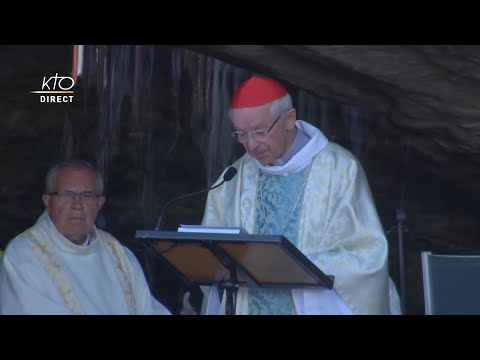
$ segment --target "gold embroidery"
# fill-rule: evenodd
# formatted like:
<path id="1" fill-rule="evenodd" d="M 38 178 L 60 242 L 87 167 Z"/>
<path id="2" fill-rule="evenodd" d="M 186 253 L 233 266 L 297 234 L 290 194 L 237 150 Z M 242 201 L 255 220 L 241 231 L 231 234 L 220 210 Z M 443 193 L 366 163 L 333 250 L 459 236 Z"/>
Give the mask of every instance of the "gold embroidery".
<path id="1" fill-rule="evenodd" d="M 48 252 L 48 246 L 41 235 L 34 230 L 30 230 L 29 235 L 32 240 L 31 245 L 32 250 L 37 253 L 47 272 L 52 278 L 59 291 L 62 296 L 67 307 L 71 310 L 73 314 L 85 314 L 85 312 L 74 293 L 73 289 L 67 285 L 70 281 L 67 277 L 62 268 L 62 266 L 55 257 L 52 252 Z"/>
<path id="2" fill-rule="evenodd" d="M 136 303 L 132 286 L 132 282 L 128 275 L 128 267 L 126 264 L 126 255 L 124 251 L 121 247 L 122 245 L 115 240 L 110 238 L 105 238 L 107 246 L 111 251 L 108 252 L 118 271 L 116 272 L 119 277 L 120 282 L 121 286 L 126 298 L 130 313 L 135 314 L 136 307 Z"/>
<path id="3" fill-rule="evenodd" d="M 32 239 L 31 246 L 32 250 L 37 253 L 48 274 L 51 276 L 57 288 L 62 296 L 67 307 L 71 310 L 73 314 L 86 314 L 73 288 L 69 285 L 71 281 L 64 270 L 62 265 L 55 256 L 54 253 L 49 251 L 48 245 L 44 240 L 46 235 L 40 233 L 35 230 L 31 230 L 29 234 Z M 132 281 L 128 275 L 128 269 L 126 256 L 121 244 L 110 238 L 106 237 L 102 239 L 109 246 L 105 247 L 113 262 L 123 291 L 125 295 L 130 313 L 135 314 L 136 304 L 132 286 Z"/>

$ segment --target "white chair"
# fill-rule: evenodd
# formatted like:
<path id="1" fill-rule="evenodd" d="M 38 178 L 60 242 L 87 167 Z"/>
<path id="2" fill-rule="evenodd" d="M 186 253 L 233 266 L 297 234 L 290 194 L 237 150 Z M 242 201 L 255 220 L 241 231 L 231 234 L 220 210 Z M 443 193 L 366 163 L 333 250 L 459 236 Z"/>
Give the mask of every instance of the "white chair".
<path id="1" fill-rule="evenodd" d="M 430 315 L 467 315 L 480 314 L 480 255 L 445 255 L 433 254 L 427 250 L 421 253 L 425 310 L 425 314 Z"/>

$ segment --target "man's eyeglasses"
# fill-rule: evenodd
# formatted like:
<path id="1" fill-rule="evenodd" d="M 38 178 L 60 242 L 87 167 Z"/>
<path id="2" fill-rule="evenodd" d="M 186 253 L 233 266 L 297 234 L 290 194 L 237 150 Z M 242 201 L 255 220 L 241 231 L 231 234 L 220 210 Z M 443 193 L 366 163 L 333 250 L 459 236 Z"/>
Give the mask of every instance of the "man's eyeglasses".
<path id="1" fill-rule="evenodd" d="M 239 131 L 234 131 L 232 132 L 232 136 L 237 142 L 242 143 L 242 144 L 247 142 L 250 134 L 253 140 L 259 140 L 266 137 L 271 130 L 275 125 L 281 117 L 283 114 L 282 112 L 276 119 L 270 127 L 269 129 L 264 129 L 254 130 L 248 133 L 247 132 Z"/>
<path id="2" fill-rule="evenodd" d="M 67 191 L 63 191 L 61 192 L 51 192 L 46 194 L 50 195 L 57 196 L 62 199 L 68 201 L 72 201 L 77 197 L 75 196 L 79 196 L 80 200 L 87 202 L 88 201 L 92 201 L 98 198 L 102 195 L 95 194 L 97 193 L 90 191 L 79 192 Z"/>

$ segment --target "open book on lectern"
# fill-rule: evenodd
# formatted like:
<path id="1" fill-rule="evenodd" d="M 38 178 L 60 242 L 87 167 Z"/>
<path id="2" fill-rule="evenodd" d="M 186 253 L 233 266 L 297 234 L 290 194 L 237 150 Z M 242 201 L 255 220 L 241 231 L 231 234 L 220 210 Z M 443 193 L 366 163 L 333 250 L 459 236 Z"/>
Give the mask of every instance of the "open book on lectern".
<path id="1" fill-rule="evenodd" d="M 215 226 L 193 225 L 189 225 L 181 224 L 176 231 L 180 232 L 184 232 L 205 233 L 215 233 L 234 234 L 238 234 L 242 233 L 247 235 L 249 233 L 242 227 L 229 227 Z"/>
<path id="2" fill-rule="evenodd" d="M 277 287 L 297 288 L 312 287 L 333 288 L 334 276 L 326 274 L 297 249 L 288 239 L 281 235 L 250 234 L 243 232 L 236 233 L 163 231 L 153 230 L 136 230 L 136 240 L 143 242 L 148 242 L 155 255 L 164 261 L 168 267 L 187 283 L 191 283 L 199 285 L 218 285 L 227 282 L 233 282 L 239 286 L 256 287 Z"/>

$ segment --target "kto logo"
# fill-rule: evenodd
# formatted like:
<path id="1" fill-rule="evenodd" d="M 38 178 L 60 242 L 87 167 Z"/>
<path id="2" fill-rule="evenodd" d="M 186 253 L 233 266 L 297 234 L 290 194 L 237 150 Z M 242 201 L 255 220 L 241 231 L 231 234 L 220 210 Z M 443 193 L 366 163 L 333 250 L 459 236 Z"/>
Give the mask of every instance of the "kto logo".
<path id="1" fill-rule="evenodd" d="M 31 93 L 42 94 L 50 94 L 48 95 L 40 95 L 40 103 L 72 103 L 74 91 L 72 90 L 75 84 L 75 80 L 71 77 L 65 76 L 58 76 L 58 72 L 53 76 L 49 77 L 51 78 L 43 77 L 42 87 L 41 90 L 31 91 Z M 71 95 L 65 95 L 67 94 L 73 94 Z"/>

